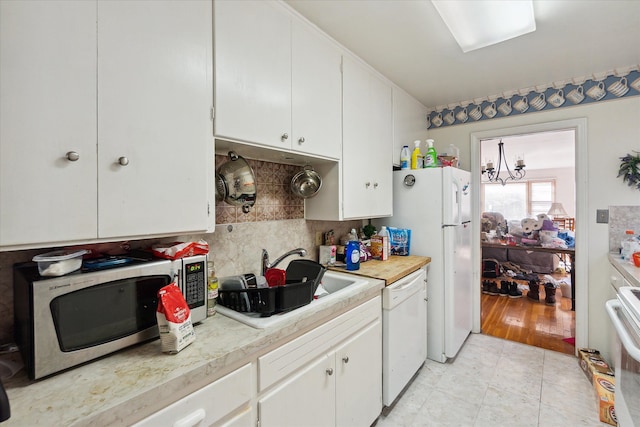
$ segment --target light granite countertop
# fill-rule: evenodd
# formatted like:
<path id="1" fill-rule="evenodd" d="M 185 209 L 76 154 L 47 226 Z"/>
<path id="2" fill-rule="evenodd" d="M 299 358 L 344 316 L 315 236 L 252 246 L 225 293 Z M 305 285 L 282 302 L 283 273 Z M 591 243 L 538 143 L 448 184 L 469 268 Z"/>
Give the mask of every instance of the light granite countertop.
<path id="1" fill-rule="evenodd" d="M 159 340 L 129 348 L 89 363 L 38 381 L 30 381 L 23 369 L 4 383 L 11 404 L 11 418 L 2 425 L 13 426 L 63 425 L 68 426 L 111 426 L 124 425 L 141 419 L 193 392 L 247 363 L 264 353 L 380 294 L 384 284 L 382 280 L 368 279 L 362 286 L 344 289 L 340 298 L 331 303 L 300 314 L 289 313 L 287 321 L 266 329 L 255 329 L 237 321 L 218 314 L 195 326 L 196 341 L 176 355 L 161 353 Z"/>
<path id="2" fill-rule="evenodd" d="M 632 286 L 640 287 L 640 268 L 634 265 L 633 261 L 623 260 L 619 254 L 611 253 L 609 255 L 609 261 L 623 276 Z"/>

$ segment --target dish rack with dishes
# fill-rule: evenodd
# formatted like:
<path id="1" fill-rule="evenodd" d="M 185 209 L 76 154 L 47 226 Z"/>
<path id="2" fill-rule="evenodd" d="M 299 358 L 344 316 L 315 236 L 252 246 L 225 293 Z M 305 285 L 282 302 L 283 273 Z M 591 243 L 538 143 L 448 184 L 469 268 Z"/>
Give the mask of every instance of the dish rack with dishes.
<path id="1" fill-rule="evenodd" d="M 320 283 L 325 272 L 326 268 L 320 264 L 310 260 L 295 260 L 290 262 L 285 273 L 286 280 L 284 285 L 258 288 L 250 288 L 242 276 L 233 276 L 220 279 L 220 286 L 218 298 L 218 304 L 239 312 L 248 313 L 256 313 L 262 317 L 267 317 L 277 313 L 286 312 L 309 304 L 313 299 L 317 288 Z"/>

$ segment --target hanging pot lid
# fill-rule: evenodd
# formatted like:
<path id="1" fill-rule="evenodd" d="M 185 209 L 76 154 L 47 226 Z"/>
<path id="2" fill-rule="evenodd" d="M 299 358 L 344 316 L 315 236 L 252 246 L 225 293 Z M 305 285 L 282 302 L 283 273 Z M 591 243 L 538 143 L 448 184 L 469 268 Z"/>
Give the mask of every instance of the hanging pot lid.
<path id="1" fill-rule="evenodd" d="M 245 159 L 237 154 L 233 151 L 228 151 L 228 161 L 220 166 L 216 174 L 216 193 L 218 198 L 234 206 L 242 206 L 243 212 L 248 213 L 250 209 L 255 203 L 257 195 L 255 179 L 255 175 L 251 167 Z"/>

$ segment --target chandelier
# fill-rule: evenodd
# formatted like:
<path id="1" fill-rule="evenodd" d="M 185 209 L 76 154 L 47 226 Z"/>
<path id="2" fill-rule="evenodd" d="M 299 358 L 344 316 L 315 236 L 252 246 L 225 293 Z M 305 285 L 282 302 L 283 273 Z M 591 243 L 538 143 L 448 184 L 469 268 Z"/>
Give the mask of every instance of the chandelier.
<path id="1" fill-rule="evenodd" d="M 504 186 L 509 179 L 514 181 L 522 179 L 526 175 L 524 160 L 520 158 L 516 160 L 514 171 L 511 171 L 506 160 L 506 156 L 504 152 L 504 145 L 501 139 L 498 145 L 499 156 L 498 161 L 497 168 L 495 167 L 493 162 L 489 160 L 486 165 L 482 165 L 482 175 L 486 175 L 488 182 L 500 183 Z M 500 174 L 503 166 L 509 176 L 501 177 Z"/>

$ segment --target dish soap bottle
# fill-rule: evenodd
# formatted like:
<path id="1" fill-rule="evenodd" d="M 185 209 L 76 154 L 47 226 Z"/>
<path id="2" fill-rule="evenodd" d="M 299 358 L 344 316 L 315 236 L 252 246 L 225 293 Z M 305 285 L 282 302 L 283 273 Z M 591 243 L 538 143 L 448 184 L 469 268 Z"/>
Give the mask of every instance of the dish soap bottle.
<path id="1" fill-rule="evenodd" d="M 407 145 L 403 145 L 400 156 L 400 165 L 402 170 L 410 169 L 409 168 L 409 164 L 410 158 L 409 149 Z"/>
<path id="2" fill-rule="evenodd" d="M 415 140 L 414 143 L 415 147 L 412 153 L 411 158 L 411 169 L 419 169 L 423 167 L 423 158 L 419 148 L 420 140 Z"/>
<path id="3" fill-rule="evenodd" d="M 346 268 L 348 271 L 352 271 L 359 270 L 360 264 L 360 243 L 356 240 L 350 240 L 347 244 L 345 250 L 345 256 Z"/>
<path id="4" fill-rule="evenodd" d="M 424 167 L 426 168 L 430 168 L 437 167 L 437 153 L 434 147 L 433 146 L 434 140 L 432 139 L 428 139 L 426 140 L 428 147 L 427 152 L 424 158 Z"/>

